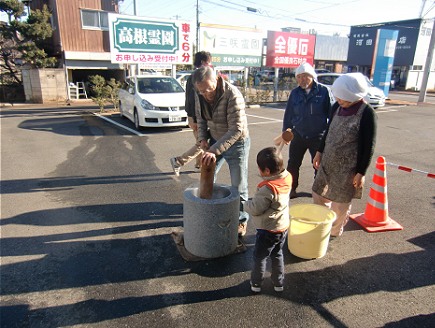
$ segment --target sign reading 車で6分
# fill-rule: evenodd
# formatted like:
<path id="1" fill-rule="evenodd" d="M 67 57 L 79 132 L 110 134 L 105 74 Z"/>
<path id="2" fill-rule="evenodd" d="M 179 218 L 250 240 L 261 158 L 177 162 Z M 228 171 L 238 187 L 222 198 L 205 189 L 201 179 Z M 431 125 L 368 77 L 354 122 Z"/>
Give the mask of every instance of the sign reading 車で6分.
<path id="1" fill-rule="evenodd" d="M 142 63 L 151 64 L 192 64 L 192 52 L 191 31 L 192 23 L 185 21 L 163 21 L 154 19 L 135 16 L 120 15 L 109 13 L 109 28 L 111 59 L 111 63 L 119 63 L 138 64 Z"/>
<path id="2" fill-rule="evenodd" d="M 268 31 L 267 44 L 267 51 L 266 66 L 273 67 L 296 67 L 305 62 L 313 65 L 314 52 L 315 46 L 315 36 L 313 35 L 290 33 L 286 32 Z"/>

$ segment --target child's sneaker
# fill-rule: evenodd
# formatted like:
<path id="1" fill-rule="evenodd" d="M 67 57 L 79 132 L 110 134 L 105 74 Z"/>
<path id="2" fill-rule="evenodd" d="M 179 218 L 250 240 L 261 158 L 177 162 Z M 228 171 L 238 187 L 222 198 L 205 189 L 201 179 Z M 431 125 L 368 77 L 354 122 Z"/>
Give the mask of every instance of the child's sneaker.
<path id="1" fill-rule="evenodd" d="M 276 292 L 283 292 L 284 289 L 283 286 L 274 286 L 275 293 Z"/>
<path id="2" fill-rule="evenodd" d="M 180 174 L 180 166 L 177 162 L 177 159 L 175 158 L 171 158 L 170 160 L 172 168 L 176 176 L 179 176 Z"/>
<path id="3" fill-rule="evenodd" d="M 253 284 L 252 282 L 250 283 L 251 287 L 251 291 L 255 293 L 260 293 L 261 291 L 261 285 L 257 284 Z"/>
<path id="4" fill-rule="evenodd" d="M 200 167 L 202 166 L 195 166 L 194 171 L 196 173 L 200 173 L 202 168 Z"/>

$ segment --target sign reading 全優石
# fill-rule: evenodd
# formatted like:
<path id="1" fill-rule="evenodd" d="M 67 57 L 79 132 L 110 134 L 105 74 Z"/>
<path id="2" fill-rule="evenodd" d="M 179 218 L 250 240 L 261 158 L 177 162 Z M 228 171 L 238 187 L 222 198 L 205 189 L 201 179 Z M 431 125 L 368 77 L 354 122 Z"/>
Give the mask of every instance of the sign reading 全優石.
<path id="1" fill-rule="evenodd" d="M 268 31 L 267 46 L 267 51 L 266 66 L 275 67 L 297 67 L 304 62 L 313 65 L 315 44 L 315 36 L 313 35 L 298 34 L 285 32 Z"/>
<path id="2" fill-rule="evenodd" d="M 109 33 L 110 39 L 111 63 L 144 64 L 192 64 L 191 22 L 183 21 L 164 21 L 141 17 L 133 16 L 121 15 L 109 13 Z"/>

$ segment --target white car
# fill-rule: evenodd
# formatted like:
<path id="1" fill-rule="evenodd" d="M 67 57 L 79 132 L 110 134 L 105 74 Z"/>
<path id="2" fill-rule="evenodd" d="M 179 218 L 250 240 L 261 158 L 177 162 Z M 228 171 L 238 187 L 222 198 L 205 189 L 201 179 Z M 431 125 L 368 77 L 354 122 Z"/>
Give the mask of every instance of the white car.
<path id="1" fill-rule="evenodd" d="M 384 92 L 380 89 L 374 86 L 372 82 L 366 77 L 366 79 L 368 86 L 368 94 L 364 98 L 371 106 L 375 108 L 384 106 L 386 98 Z M 327 85 L 332 85 L 338 77 L 343 74 L 337 73 L 322 73 L 317 75 L 317 82 Z"/>
<path id="2" fill-rule="evenodd" d="M 187 81 L 189 77 L 190 77 L 193 72 L 194 71 L 180 71 L 176 73 L 176 80 L 182 85 L 185 90 L 187 82 Z"/>
<path id="3" fill-rule="evenodd" d="M 185 92 L 181 85 L 173 78 L 169 76 L 154 74 L 144 75 L 128 77 L 125 82 L 125 87 L 119 91 L 120 109 L 120 116 L 127 118 L 135 124 L 135 128 L 138 130 L 142 127 L 159 127 L 182 126 L 188 126 L 187 114 L 184 108 L 185 104 Z"/>

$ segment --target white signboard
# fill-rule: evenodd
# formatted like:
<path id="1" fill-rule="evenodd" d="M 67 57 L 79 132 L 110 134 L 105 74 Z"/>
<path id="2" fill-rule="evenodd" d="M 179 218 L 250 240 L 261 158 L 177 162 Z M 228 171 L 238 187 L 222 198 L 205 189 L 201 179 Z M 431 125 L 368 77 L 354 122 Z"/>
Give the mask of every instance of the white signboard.
<path id="1" fill-rule="evenodd" d="M 257 29 L 242 28 L 229 26 L 206 24 L 200 24 L 200 49 L 211 53 L 212 57 L 212 64 L 215 66 L 240 66 L 244 67 L 251 66 L 261 66 L 262 42 L 262 31 Z"/>
<path id="2" fill-rule="evenodd" d="M 384 57 L 394 57 L 396 48 L 396 40 L 394 39 L 387 39 L 385 45 L 384 53 Z"/>

